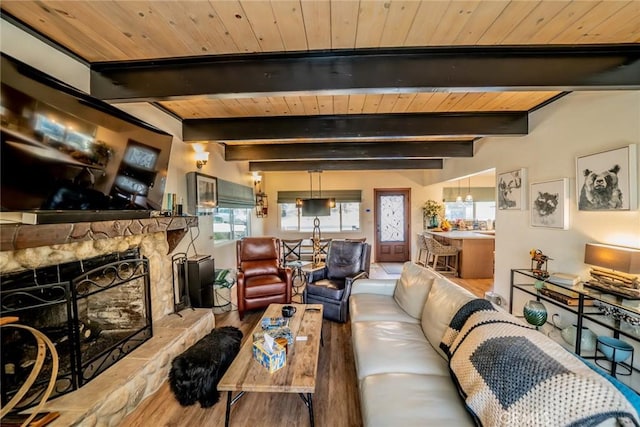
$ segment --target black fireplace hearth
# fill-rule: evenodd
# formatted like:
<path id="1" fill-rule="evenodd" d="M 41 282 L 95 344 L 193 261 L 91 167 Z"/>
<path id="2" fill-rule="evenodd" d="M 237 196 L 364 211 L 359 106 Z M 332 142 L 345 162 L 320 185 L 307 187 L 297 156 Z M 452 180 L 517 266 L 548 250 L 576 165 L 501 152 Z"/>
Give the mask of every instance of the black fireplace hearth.
<path id="1" fill-rule="evenodd" d="M 76 390 L 116 363 L 152 336 L 149 268 L 147 259 L 141 258 L 137 249 L 89 259 L 0 276 L 2 287 L 0 291 L 0 316 L 18 316 L 21 323 L 35 328 L 45 333 L 54 344 L 60 358 L 60 367 L 54 391 L 51 398 Z M 36 343 L 32 336 L 17 329 L 7 328 L 2 330 L 1 343 L 2 347 L 1 392 L 2 405 L 6 404 L 15 394 L 30 372 L 37 350 Z M 21 410 L 35 405 L 44 391 L 51 373 L 51 360 L 47 359 L 30 393 L 15 408 Z"/>

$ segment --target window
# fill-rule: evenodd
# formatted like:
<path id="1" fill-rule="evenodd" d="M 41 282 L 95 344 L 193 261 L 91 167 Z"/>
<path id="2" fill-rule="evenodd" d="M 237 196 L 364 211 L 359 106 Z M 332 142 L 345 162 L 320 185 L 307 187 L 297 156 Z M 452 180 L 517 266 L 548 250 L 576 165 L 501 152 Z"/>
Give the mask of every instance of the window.
<path id="1" fill-rule="evenodd" d="M 470 221 L 477 220 L 495 220 L 495 215 L 496 205 L 495 201 L 476 201 L 472 203 L 445 202 L 445 217 L 450 220 L 454 220 L 462 219 Z"/>
<path id="2" fill-rule="evenodd" d="M 246 208 L 216 208 L 214 214 L 214 221 L 213 225 L 214 237 L 214 241 L 219 242 L 221 241 L 236 240 L 249 236 L 249 227 L 250 209 Z"/>
<path id="3" fill-rule="evenodd" d="M 320 217 L 320 227 L 323 232 L 335 232 L 360 231 L 360 202 L 343 202 L 341 203 L 336 203 L 336 207 L 331 209 L 331 215 Z M 300 211 L 294 203 L 279 203 L 280 219 L 280 228 L 282 231 L 313 232 L 313 227 L 314 217 L 302 217 Z"/>

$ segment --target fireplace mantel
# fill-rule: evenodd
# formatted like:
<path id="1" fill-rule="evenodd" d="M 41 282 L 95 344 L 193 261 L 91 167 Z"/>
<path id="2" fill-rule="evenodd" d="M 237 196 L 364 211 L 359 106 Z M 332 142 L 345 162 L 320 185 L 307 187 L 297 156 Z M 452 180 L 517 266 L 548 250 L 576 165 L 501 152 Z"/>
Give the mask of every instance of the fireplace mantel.
<path id="1" fill-rule="evenodd" d="M 123 220 L 117 220 L 53 224 L 32 225 L 20 224 L 0 224 L 0 251 L 9 251 L 93 240 L 108 239 L 123 236 L 161 232 L 166 232 L 169 248 L 171 253 L 186 234 L 189 228 L 198 226 L 198 218 L 194 216 L 176 216 Z"/>

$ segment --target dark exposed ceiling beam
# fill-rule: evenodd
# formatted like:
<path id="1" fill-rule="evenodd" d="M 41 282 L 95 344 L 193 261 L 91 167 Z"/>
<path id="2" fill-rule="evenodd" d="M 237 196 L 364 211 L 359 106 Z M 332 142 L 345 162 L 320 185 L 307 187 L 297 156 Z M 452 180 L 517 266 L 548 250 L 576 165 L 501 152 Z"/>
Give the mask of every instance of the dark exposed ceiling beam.
<path id="1" fill-rule="evenodd" d="M 500 46 L 376 49 L 292 53 L 237 55 L 124 62 L 93 63 L 91 69 L 91 94 L 100 99 L 116 102 L 169 100 L 200 96 L 221 97 L 242 94 L 284 94 L 296 92 L 363 93 L 450 91 L 552 90 L 561 91 L 627 89 L 640 89 L 640 45 L 636 44 L 620 45 L 555 46 Z"/>
<path id="2" fill-rule="evenodd" d="M 320 143 L 280 144 L 263 144 L 229 145 L 225 147 L 225 161 L 268 160 L 326 159 L 376 159 L 454 157 L 473 157 L 474 151 L 473 141 L 419 142 L 407 142 L 390 141 L 386 142 L 342 142 Z"/>
<path id="3" fill-rule="evenodd" d="M 377 138 L 414 137 L 434 135 L 466 136 L 471 135 L 483 136 L 494 135 L 526 135 L 528 131 L 528 117 L 526 112 L 483 112 L 479 113 L 427 113 L 306 116 L 232 118 L 210 119 L 187 119 L 183 121 L 183 141 L 277 140 L 286 139 L 317 138 Z"/>
<path id="4" fill-rule="evenodd" d="M 320 161 L 278 161 L 256 162 L 249 162 L 249 171 L 297 171 L 320 170 L 375 170 L 430 169 L 443 169 L 443 159 L 394 159 L 392 160 L 342 160 Z"/>

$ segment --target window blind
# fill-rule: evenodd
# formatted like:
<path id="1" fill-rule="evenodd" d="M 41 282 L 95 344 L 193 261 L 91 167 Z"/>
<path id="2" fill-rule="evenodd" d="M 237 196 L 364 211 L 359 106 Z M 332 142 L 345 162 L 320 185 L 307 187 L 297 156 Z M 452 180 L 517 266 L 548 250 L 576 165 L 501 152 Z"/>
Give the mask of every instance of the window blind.
<path id="1" fill-rule="evenodd" d="M 485 202 L 492 201 L 496 201 L 496 191 L 495 187 L 471 187 L 471 193 L 473 197 L 474 201 Z M 460 188 L 459 191 L 457 187 L 453 188 L 449 187 L 445 187 L 443 190 L 443 198 L 445 202 L 455 202 L 458 194 L 463 198 L 469 193 L 468 187 Z"/>
<path id="2" fill-rule="evenodd" d="M 224 180 L 218 178 L 217 181 L 218 202 L 217 207 L 226 208 L 253 208 L 255 205 L 255 198 L 253 188 L 243 185 Z"/>
<path id="3" fill-rule="evenodd" d="M 323 190 L 321 196 L 323 198 L 335 198 L 337 203 L 361 202 L 362 196 L 361 197 L 362 190 Z M 305 199 L 310 198 L 310 191 L 278 191 L 277 203 L 295 203 L 296 199 L 299 198 Z M 320 194 L 316 191 L 314 191 L 313 198 L 319 198 Z"/>

